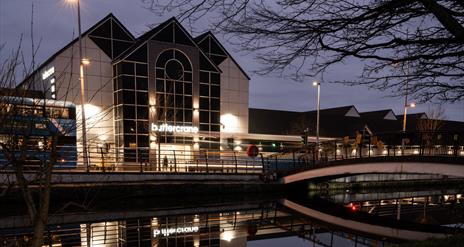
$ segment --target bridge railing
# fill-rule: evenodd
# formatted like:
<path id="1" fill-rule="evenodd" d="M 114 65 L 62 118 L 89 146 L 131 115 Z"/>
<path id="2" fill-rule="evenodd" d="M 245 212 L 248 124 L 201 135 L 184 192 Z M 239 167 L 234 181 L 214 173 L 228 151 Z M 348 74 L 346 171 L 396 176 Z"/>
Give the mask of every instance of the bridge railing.
<path id="1" fill-rule="evenodd" d="M 105 149 L 89 148 L 87 166 L 83 161 L 83 156 L 79 147 L 77 151 L 67 150 L 63 152 L 59 152 L 59 156 L 53 166 L 54 172 L 101 172 L 110 173 L 114 172 L 159 173 L 194 173 L 215 174 L 219 173 L 230 174 L 263 174 L 263 160 L 259 157 L 251 157 L 247 156 L 246 152 L 210 150 L 162 150 L 159 152 L 145 148 L 133 148 L 128 152 L 122 153 L 126 150 L 118 149 Z M 34 152 L 30 151 L 23 161 L 16 161 L 21 163 L 24 170 L 37 170 L 43 168 L 46 164 L 50 163 L 50 153 L 44 152 Z M 14 162 L 8 159 L 4 156 L 0 158 L 0 170 L 13 170 L 15 166 Z M 19 159 L 20 153 L 18 153 L 16 158 Z"/>
<path id="2" fill-rule="evenodd" d="M 416 157 L 454 157 L 464 159 L 464 133 L 436 132 L 398 132 L 396 133 L 389 133 L 373 136 L 358 136 L 352 139 L 347 138 L 321 142 L 319 146 L 314 143 L 310 143 L 300 149 L 288 149 L 264 158 L 264 169 L 269 172 L 279 174 L 286 174 L 327 165 L 339 161 L 355 159 L 367 159 L 375 157 L 399 157 L 403 156 Z"/>
<path id="3" fill-rule="evenodd" d="M 195 150 L 188 146 L 180 148 L 157 151 L 157 148 L 140 147 L 128 148 L 112 148 L 101 145 L 91 145 L 88 150 L 88 165 L 83 162 L 82 147 L 58 147 L 58 153 L 53 168 L 56 172 L 128 172 L 189 173 L 257 174 L 276 174 L 285 173 L 327 165 L 333 161 L 355 159 L 361 159 L 373 157 L 406 156 L 464 157 L 464 134 L 441 132 L 424 132 L 404 133 L 400 132 L 373 136 L 365 135 L 350 139 L 346 138 L 323 142 L 318 147 L 314 142 L 297 149 L 289 149 L 276 153 L 261 154 L 254 158 L 248 157 L 244 151 Z M 22 163 L 25 169 L 33 170 L 45 165 L 50 159 L 50 152 L 34 150 L 28 151 L 25 158 L 19 153 L 10 154 L 9 159 L 4 150 L 0 150 L 0 169 L 13 170 L 15 165 L 11 158 L 11 154 L 17 160 L 23 158 Z"/>

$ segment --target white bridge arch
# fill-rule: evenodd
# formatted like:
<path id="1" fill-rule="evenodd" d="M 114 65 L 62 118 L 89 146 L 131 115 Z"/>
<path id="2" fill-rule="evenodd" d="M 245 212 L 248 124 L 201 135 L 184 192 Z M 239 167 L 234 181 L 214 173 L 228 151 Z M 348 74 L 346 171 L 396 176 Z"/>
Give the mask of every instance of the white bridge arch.
<path id="1" fill-rule="evenodd" d="M 403 173 L 414 174 L 432 174 L 459 177 L 464 177 L 464 164 L 455 164 L 432 162 L 397 161 L 395 162 L 372 162 L 355 164 L 333 165 L 334 166 L 321 167 L 303 171 L 283 177 L 280 182 L 284 184 L 288 184 L 300 181 L 328 177 L 335 177 L 357 175 L 361 174 L 392 173 L 399 174 Z"/>

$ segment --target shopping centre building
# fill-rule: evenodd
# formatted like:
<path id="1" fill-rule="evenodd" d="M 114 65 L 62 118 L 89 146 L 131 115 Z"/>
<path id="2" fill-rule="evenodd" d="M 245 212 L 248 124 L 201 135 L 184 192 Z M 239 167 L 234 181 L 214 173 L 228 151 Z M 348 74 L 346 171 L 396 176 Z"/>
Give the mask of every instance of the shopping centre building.
<path id="1" fill-rule="evenodd" d="M 96 148 L 103 143 L 111 150 L 117 150 L 115 154 L 120 161 L 131 162 L 145 162 L 156 156 L 156 150 L 173 150 L 186 153 L 195 150 L 243 149 L 242 139 L 263 139 L 262 135 L 249 134 L 248 98 L 250 77 L 219 42 L 212 33 L 208 32 L 193 38 L 175 18 L 171 18 L 136 39 L 114 15 L 110 14 L 94 25 L 82 34 L 83 56 L 86 62 L 84 73 L 86 103 L 85 108 L 88 145 L 89 149 Z M 77 105 L 78 113 L 77 119 L 80 120 L 79 43 L 76 39 L 54 54 L 18 86 L 22 89 L 44 91 L 48 98 L 72 102 Z M 296 141 L 299 137 L 281 137 L 282 141 Z M 78 128 L 78 138 L 82 135 Z M 275 139 L 272 135 L 269 140 Z"/>
<path id="2" fill-rule="evenodd" d="M 296 112 L 255 109 L 249 109 L 249 76 L 210 31 L 193 38 L 174 17 L 136 38 L 114 15 L 110 14 L 82 33 L 83 56 L 86 62 L 84 69 L 85 95 L 85 107 L 88 147 L 98 153 L 102 146 L 119 162 L 160 162 L 159 150 L 176 151 L 179 156 L 187 156 L 196 150 L 245 150 L 250 143 L 257 144 L 261 150 L 275 152 L 292 145 L 301 145 L 301 133 L 306 129 L 310 132 L 309 141 L 315 141 L 315 112 Z M 78 126 L 80 118 L 79 42 L 75 39 L 49 58 L 32 74 L 21 83 L 18 88 L 45 92 L 47 98 L 73 102 L 77 105 Z M 322 140 L 354 135 L 355 131 L 367 129 L 364 119 L 354 106 L 321 110 L 321 132 Z M 393 126 L 390 121 L 399 121 L 390 109 L 373 115 L 386 122 L 380 125 Z M 78 127 L 78 146 L 82 135 Z"/>

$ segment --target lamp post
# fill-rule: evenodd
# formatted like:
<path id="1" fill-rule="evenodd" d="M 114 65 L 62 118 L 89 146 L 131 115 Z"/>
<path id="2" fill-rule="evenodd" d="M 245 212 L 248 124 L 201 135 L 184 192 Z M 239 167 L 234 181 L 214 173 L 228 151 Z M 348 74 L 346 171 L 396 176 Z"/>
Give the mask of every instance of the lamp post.
<path id="1" fill-rule="evenodd" d="M 80 0 L 66 0 L 69 2 L 77 2 L 78 29 L 79 59 L 80 68 L 79 66 L 80 74 L 80 91 L 81 107 L 82 129 L 82 135 L 83 157 L 83 164 L 87 172 L 89 171 L 89 165 L 87 145 L 86 127 L 85 106 L 85 94 L 84 71 L 84 65 L 89 65 L 89 60 L 83 58 L 82 45 L 81 25 L 80 6 Z"/>
<path id="2" fill-rule="evenodd" d="M 313 81 L 312 85 L 315 87 L 317 87 L 317 111 L 316 128 L 316 145 L 318 153 L 320 148 L 319 149 L 320 142 L 319 138 L 320 118 L 320 82 L 318 81 Z"/>
<path id="3" fill-rule="evenodd" d="M 414 102 L 410 103 L 408 103 L 408 81 L 409 69 L 409 65 L 407 68 L 407 73 L 405 83 L 405 100 L 404 105 L 403 124 L 403 133 L 407 132 L 406 131 L 407 123 L 407 111 L 409 107 L 414 108 L 415 108 L 416 104 Z M 402 148 L 401 152 L 403 156 L 404 155 L 405 147 L 405 138 L 402 138 Z"/>
<path id="4" fill-rule="evenodd" d="M 406 103 L 404 107 L 403 125 L 403 132 L 406 132 L 407 115 L 407 109 L 410 108 L 415 108 L 416 106 L 416 104 L 414 103 Z"/>

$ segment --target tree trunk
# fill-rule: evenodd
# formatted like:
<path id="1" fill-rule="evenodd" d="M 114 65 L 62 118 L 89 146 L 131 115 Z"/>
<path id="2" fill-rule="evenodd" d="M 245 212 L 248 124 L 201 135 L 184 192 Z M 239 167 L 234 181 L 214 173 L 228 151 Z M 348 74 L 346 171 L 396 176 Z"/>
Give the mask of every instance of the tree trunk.
<path id="1" fill-rule="evenodd" d="M 40 192 L 39 206 L 36 214 L 34 220 L 34 233 L 32 241 L 31 246 L 36 247 L 41 247 L 44 243 L 44 235 L 45 227 L 47 223 L 50 203 L 51 191 L 52 184 L 51 182 L 53 166 L 56 162 L 57 159 L 56 140 L 53 140 L 53 145 L 50 156 L 50 161 L 46 165 L 44 180 L 41 187 Z"/>

